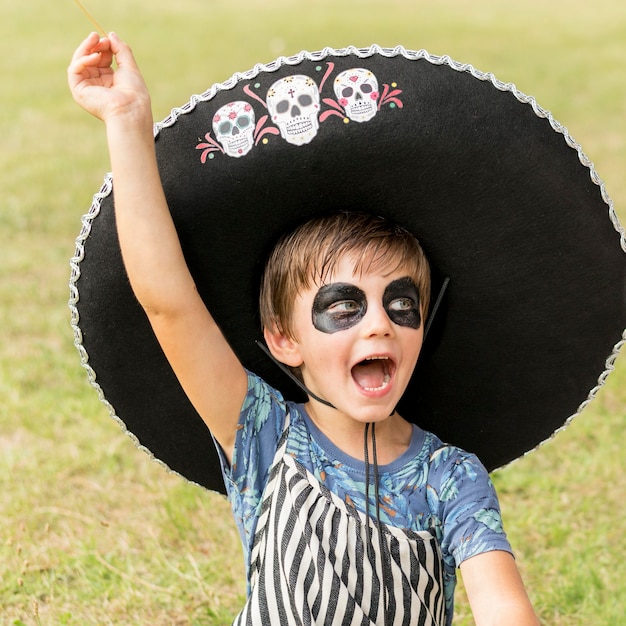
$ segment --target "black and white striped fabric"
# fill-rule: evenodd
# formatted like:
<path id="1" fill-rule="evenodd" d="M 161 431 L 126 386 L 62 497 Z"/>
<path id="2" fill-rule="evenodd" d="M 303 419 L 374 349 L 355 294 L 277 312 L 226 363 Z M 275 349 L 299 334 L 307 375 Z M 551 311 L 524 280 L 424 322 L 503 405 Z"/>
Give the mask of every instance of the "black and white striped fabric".
<path id="1" fill-rule="evenodd" d="M 235 621 L 234 625 L 361 625 L 380 624 L 434 626 L 443 626 L 445 619 L 442 560 L 438 542 L 429 532 L 411 532 L 382 524 L 382 531 L 388 557 L 386 595 L 381 585 L 383 566 L 380 554 L 368 556 L 368 545 L 380 546 L 377 523 L 346 505 L 339 497 L 329 491 L 291 456 L 285 453 L 288 429 L 285 430 L 272 466 L 264 494 L 250 561 L 250 595 L 244 608 Z M 389 599 L 387 608 L 382 604 L 385 596 Z"/>

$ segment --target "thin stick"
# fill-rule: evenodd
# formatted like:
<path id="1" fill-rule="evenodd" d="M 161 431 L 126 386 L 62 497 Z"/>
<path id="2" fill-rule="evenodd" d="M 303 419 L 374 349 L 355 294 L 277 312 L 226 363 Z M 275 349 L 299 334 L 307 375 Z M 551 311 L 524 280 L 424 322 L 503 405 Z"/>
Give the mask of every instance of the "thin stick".
<path id="1" fill-rule="evenodd" d="M 99 24 L 83 5 L 79 0 L 73 0 L 78 7 L 92 24 L 94 25 L 96 29 L 103 37 L 107 37 L 107 33 Z"/>

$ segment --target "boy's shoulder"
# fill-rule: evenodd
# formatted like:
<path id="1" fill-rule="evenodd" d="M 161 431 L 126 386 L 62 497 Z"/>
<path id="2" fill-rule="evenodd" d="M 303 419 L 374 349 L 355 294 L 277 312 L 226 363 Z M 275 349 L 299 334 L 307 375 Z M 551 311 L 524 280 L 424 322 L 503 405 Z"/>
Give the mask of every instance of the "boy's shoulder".
<path id="1" fill-rule="evenodd" d="M 442 441 L 438 436 L 426 430 L 425 446 L 428 450 L 429 454 L 428 458 L 429 474 L 433 477 L 437 476 L 442 482 L 453 478 L 460 479 L 468 479 L 474 482 L 482 479 L 489 482 L 489 475 L 484 465 L 476 455 L 457 446 Z"/>

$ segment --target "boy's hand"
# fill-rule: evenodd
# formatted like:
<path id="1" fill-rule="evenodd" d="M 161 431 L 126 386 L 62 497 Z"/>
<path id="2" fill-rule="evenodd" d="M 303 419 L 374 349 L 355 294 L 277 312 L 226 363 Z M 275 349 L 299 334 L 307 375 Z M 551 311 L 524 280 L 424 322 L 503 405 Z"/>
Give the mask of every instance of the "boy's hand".
<path id="1" fill-rule="evenodd" d="M 91 33 L 77 48 L 68 69 L 68 80 L 71 92 L 76 102 L 94 116 L 106 122 L 117 116 L 129 116 L 137 118 L 151 117 L 149 93 L 129 46 L 121 41 L 113 32 L 107 38 L 100 38 L 97 33 Z M 115 71 L 112 66 L 114 58 L 119 68 Z"/>

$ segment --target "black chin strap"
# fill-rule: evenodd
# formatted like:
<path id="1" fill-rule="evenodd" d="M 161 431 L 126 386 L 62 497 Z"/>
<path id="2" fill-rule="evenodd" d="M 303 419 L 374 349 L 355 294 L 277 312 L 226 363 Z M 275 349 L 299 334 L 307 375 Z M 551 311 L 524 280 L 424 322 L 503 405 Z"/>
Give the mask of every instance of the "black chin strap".
<path id="1" fill-rule="evenodd" d="M 308 389 L 304 383 L 295 375 L 290 368 L 276 359 L 272 354 L 268 347 L 260 340 L 254 341 L 261 349 L 288 377 L 309 397 L 331 408 L 336 409 L 332 403 L 321 398 Z M 442 301 L 450 280 L 447 276 L 443 282 L 438 295 L 434 303 L 427 321 L 425 327 L 423 340 L 425 340 L 432 325 L 433 320 Z"/>
<path id="2" fill-rule="evenodd" d="M 449 284 L 451 278 L 446 277 L 443 282 L 436 299 L 433 304 L 429 317 L 426 323 L 424 334 L 424 340 L 425 340 L 430 330 L 433 321 L 442 301 Z"/>
<path id="3" fill-rule="evenodd" d="M 291 369 L 274 357 L 269 349 L 262 341 L 256 340 L 255 342 L 268 357 L 308 396 L 321 403 L 334 409 L 337 408 L 329 402 L 319 397 L 307 388 L 305 384 L 291 371 Z"/>
<path id="4" fill-rule="evenodd" d="M 370 469 L 368 443 L 368 434 L 371 425 L 372 452 L 376 521 L 379 549 L 382 565 L 382 577 L 381 584 L 383 592 L 383 613 L 385 626 L 390 623 L 389 591 L 388 586 L 391 582 L 390 567 L 390 558 L 380 519 L 379 475 L 378 471 L 376 437 L 375 432 L 375 423 L 366 423 L 364 427 L 364 452 L 365 474 L 365 502 L 367 545 L 367 551 L 370 562 L 374 567 L 377 559 L 372 539 L 372 531 L 370 523 L 370 505 L 369 498 L 370 476 Z"/>

